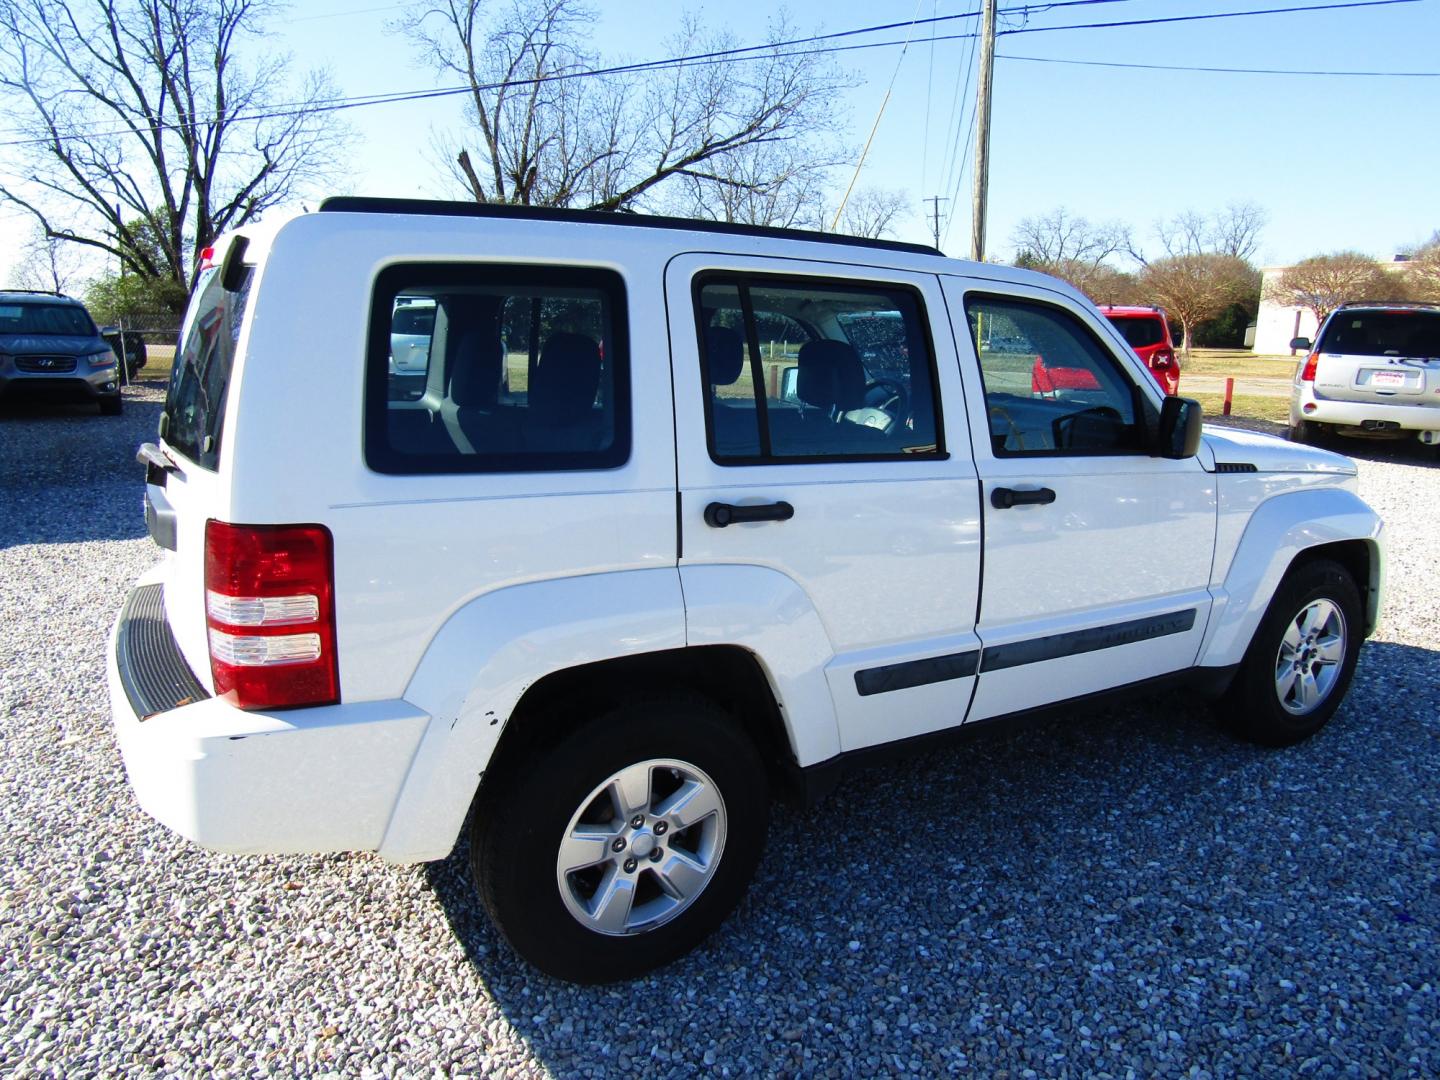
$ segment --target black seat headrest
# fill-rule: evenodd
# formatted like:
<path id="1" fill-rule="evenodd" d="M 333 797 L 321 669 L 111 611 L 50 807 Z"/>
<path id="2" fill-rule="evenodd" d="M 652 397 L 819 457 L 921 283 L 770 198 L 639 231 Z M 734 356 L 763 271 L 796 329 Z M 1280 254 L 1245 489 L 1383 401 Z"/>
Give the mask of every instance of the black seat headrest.
<path id="1" fill-rule="evenodd" d="M 738 381 L 744 369 L 744 347 L 739 334 L 733 328 L 722 326 L 709 326 L 705 332 L 706 362 L 709 380 L 712 385 L 728 385 Z"/>
<path id="2" fill-rule="evenodd" d="M 843 341 L 822 339 L 805 343 L 799 351 L 796 393 L 803 402 L 821 409 L 833 409 L 844 412 L 861 407 L 864 403 L 866 380 L 863 366 L 853 347 Z"/>
<path id="3" fill-rule="evenodd" d="M 463 408 L 489 408 L 497 403 L 501 378 L 503 359 L 501 343 L 495 333 L 486 333 L 478 329 L 468 329 L 461 332 L 453 346 L 449 396 L 456 405 Z"/>
<path id="4" fill-rule="evenodd" d="M 593 407 L 601 375 L 601 358 L 597 342 L 586 335 L 562 332 L 551 336 L 544 344 L 529 387 L 528 406 L 531 416 L 542 423 L 565 424 L 585 416 Z"/>

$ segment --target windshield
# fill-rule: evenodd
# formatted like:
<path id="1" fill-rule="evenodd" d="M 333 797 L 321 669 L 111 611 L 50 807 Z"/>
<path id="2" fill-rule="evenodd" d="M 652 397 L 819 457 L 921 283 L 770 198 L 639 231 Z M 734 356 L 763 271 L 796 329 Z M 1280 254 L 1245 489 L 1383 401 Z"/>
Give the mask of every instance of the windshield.
<path id="1" fill-rule="evenodd" d="M 239 291 L 229 292 L 222 287 L 219 268 L 205 271 L 200 278 L 187 317 L 184 334 L 175 359 L 162 420 L 162 436 L 170 447 L 210 470 L 218 465 L 223 415 L 238 336 L 240 332 L 253 272 L 247 271 Z"/>
<path id="2" fill-rule="evenodd" d="M 83 308 L 74 304 L 8 303 L 0 305 L 0 334 L 19 335 L 46 335 L 93 336 L 96 332 L 93 323 Z"/>
<path id="3" fill-rule="evenodd" d="M 1144 347 L 1159 344 L 1165 339 L 1161 321 L 1157 317 L 1147 316 L 1136 317 L 1116 316 L 1108 316 L 1113 325 L 1118 329 L 1128 344 L 1135 348 Z"/>
<path id="4" fill-rule="evenodd" d="M 1330 321 L 1318 351 L 1353 355 L 1440 358 L 1440 312 L 1410 311 L 1362 311 L 1338 311 Z"/>

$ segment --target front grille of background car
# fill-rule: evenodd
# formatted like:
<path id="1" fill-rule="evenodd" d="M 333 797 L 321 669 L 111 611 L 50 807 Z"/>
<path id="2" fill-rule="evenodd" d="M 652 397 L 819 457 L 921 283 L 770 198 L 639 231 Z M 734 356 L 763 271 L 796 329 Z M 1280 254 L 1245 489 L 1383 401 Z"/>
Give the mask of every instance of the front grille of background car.
<path id="1" fill-rule="evenodd" d="M 17 371 L 41 374 L 60 374 L 71 373 L 76 369 L 77 361 L 75 357 L 59 356 L 19 356 L 14 358 Z"/>

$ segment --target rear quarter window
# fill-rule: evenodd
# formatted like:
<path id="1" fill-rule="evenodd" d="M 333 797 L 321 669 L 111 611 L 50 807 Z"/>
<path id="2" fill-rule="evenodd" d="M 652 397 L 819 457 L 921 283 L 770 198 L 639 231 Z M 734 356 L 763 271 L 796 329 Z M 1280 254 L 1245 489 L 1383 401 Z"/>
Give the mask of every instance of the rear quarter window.
<path id="1" fill-rule="evenodd" d="M 171 448 L 208 470 L 217 468 L 221 447 L 223 418 L 238 339 L 248 304 L 253 271 L 247 267 L 241 287 L 232 293 L 222 287 L 219 267 L 204 271 L 197 283 L 176 355 L 162 418 L 162 437 Z"/>
<path id="2" fill-rule="evenodd" d="M 508 265 L 399 264 L 378 274 L 371 302 L 366 380 L 365 459 L 371 470 L 393 474 L 517 472 L 614 468 L 628 460 L 630 445 L 629 363 L 624 284 L 619 275 L 609 270 Z"/>

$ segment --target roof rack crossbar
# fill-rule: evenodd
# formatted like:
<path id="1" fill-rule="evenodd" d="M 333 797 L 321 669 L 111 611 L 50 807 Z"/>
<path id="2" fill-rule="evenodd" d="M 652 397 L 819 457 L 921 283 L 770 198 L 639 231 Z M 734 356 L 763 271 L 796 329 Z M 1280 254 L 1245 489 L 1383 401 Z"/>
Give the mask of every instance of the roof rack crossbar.
<path id="1" fill-rule="evenodd" d="M 816 243 L 840 244 L 933 256 L 941 255 L 938 249 L 927 245 L 797 229 L 761 226 L 615 211 L 602 211 L 487 203 L 353 196 L 326 198 L 319 207 L 320 212 L 380 213 L 566 222 L 701 232 L 795 240 Z"/>
<path id="2" fill-rule="evenodd" d="M 1394 308 L 1424 310 L 1440 310 L 1440 304 L 1432 302 L 1413 301 L 1366 300 L 1364 301 L 1349 301 L 1340 303 L 1336 310 L 1348 308 Z"/>

